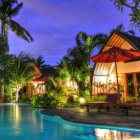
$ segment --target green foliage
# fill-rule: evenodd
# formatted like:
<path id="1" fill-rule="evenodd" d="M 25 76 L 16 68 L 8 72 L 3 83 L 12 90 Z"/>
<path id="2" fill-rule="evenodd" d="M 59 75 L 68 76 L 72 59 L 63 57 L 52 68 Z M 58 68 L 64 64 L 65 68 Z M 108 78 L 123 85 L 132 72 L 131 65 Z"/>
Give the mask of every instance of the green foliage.
<path id="1" fill-rule="evenodd" d="M 114 3 L 118 9 L 118 10 L 123 11 L 124 8 L 126 7 L 130 9 L 131 11 L 131 13 L 129 14 L 132 27 L 134 26 L 138 28 L 140 31 L 140 8 L 139 4 L 140 6 L 140 1 L 138 0 L 130 0 L 132 1 L 128 0 L 113 0 L 114 2 Z"/>
<path id="2" fill-rule="evenodd" d="M 68 96 L 67 94 L 67 102 L 65 106 L 66 107 L 76 107 L 80 106 L 79 97 L 78 98 L 77 93 L 73 92 L 70 92 Z"/>
<path id="3" fill-rule="evenodd" d="M 39 107 L 37 108 L 45 107 L 45 100 L 44 95 L 35 95 L 33 96 L 32 97 L 30 103 L 32 107 Z"/>
<path id="4" fill-rule="evenodd" d="M 79 96 L 83 96 L 87 93 L 90 94 L 90 89 L 92 81 L 91 82 L 92 78 L 90 64 L 90 56 L 93 49 L 95 47 L 98 45 L 99 45 L 103 44 L 106 40 L 107 39 L 106 35 L 102 34 L 98 34 L 94 36 L 90 35 L 87 35 L 87 34 L 83 32 L 79 32 L 76 37 L 76 46 L 73 48 L 72 49 L 68 49 L 66 56 L 65 55 L 61 63 L 63 69 L 64 69 L 63 74 L 65 78 L 70 79 L 70 80 L 75 82 L 78 87 L 79 95 Z"/>
<path id="5" fill-rule="evenodd" d="M 96 102 L 101 101 L 105 101 L 106 97 L 106 95 L 97 95 L 93 96 L 91 101 Z"/>
<path id="6" fill-rule="evenodd" d="M 23 96 L 21 98 L 23 103 L 24 102 L 28 102 L 27 94 L 25 93 L 21 95 Z"/>
<path id="7" fill-rule="evenodd" d="M 123 24 L 121 24 L 117 25 L 117 27 L 115 29 L 116 30 L 120 32 L 124 32 L 123 33 L 135 36 L 135 31 L 131 29 L 127 31 L 126 32 L 125 28 Z M 114 29 L 112 31 L 111 29 L 111 34 L 112 32 Z"/>
<path id="8" fill-rule="evenodd" d="M 17 58 L 16 56 L 16 59 L 14 61 L 14 65 L 12 69 L 11 70 L 11 75 L 9 81 L 10 79 L 10 85 L 13 90 L 18 91 L 24 86 L 26 85 L 27 80 L 28 80 L 34 76 L 35 75 L 33 66 L 31 65 L 30 60 L 30 56 L 28 54 L 24 54 L 22 51 Z"/>
<path id="9" fill-rule="evenodd" d="M 31 99 L 30 103 L 32 107 L 47 108 L 51 109 L 54 108 L 52 109 L 56 108 L 60 108 L 64 107 L 64 104 L 65 106 L 67 100 L 66 99 L 64 96 L 52 94 L 44 94 L 40 95 L 34 95 Z"/>
<path id="10" fill-rule="evenodd" d="M 0 56 L 0 86 L 8 85 L 9 83 L 10 78 L 8 77 L 11 77 L 11 69 L 12 69 L 14 65 L 15 57 L 16 56 L 4 53 L 1 53 Z"/>
<path id="11" fill-rule="evenodd" d="M 90 91 L 89 90 L 85 90 L 84 96 L 83 96 L 87 102 L 90 101 Z"/>
<path id="12" fill-rule="evenodd" d="M 6 93 L 8 94 L 4 94 L 3 97 L 3 102 L 11 102 L 12 99 L 10 94 Z"/>
<path id="13" fill-rule="evenodd" d="M 0 53 L 0 88 L 3 87 L 6 91 L 6 93 L 10 93 L 10 94 L 15 91 L 15 92 L 19 91 L 22 87 L 26 85 L 28 79 L 33 78 L 31 77 L 35 76 L 34 69 L 30 62 L 30 56 L 28 54 L 20 53 L 19 56 L 12 55 L 5 53 Z"/>
<path id="14" fill-rule="evenodd" d="M 121 100 L 122 102 L 131 103 L 135 103 L 136 102 L 136 98 L 134 97 L 127 96 L 126 98 Z"/>
<path id="15" fill-rule="evenodd" d="M 4 37 L 2 36 L 0 36 L 0 46 L 1 52 L 0 50 L 0 55 L 2 55 L 6 54 L 7 50 L 8 52 L 7 47 L 7 43 Z"/>
<path id="16" fill-rule="evenodd" d="M 32 41 L 33 41 L 33 39 L 26 29 L 25 29 L 19 24 L 15 21 L 11 19 L 14 17 L 18 14 L 20 10 L 23 6 L 23 3 L 18 3 L 18 1 L 16 0 L 1 0 L 0 3 L 0 13 L 1 29 L 1 33 L 3 37 L 4 37 L 7 44 L 6 46 L 6 50 L 7 52 L 9 51 L 8 38 L 8 29 L 10 29 L 14 32 L 20 37 L 25 40 L 29 42 Z"/>

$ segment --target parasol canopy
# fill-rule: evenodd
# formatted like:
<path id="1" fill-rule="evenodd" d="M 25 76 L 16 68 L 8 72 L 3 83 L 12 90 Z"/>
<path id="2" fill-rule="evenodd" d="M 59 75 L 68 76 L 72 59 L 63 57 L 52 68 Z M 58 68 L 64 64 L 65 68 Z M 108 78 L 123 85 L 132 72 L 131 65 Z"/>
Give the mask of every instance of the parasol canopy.
<path id="1" fill-rule="evenodd" d="M 104 63 L 110 63 L 115 62 L 115 69 L 116 73 L 117 87 L 118 92 L 119 94 L 119 89 L 118 78 L 117 74 L 118 76 L 117 66 L 116 62 L 120 62 L 123 61 L 123 62 L 136 58 L 140 57 L 140 52 L 138 51 L 136 51 L 132 49 L 128 50 L 117 47 L 112 47 L 106 51 L 100 53 L 96 55 L 91 57 L 91 59 L 93 62 Z"/>
<path id="2" fill-rule="evenodd" d="M 36 78 L 31 81 L 38 82 L 49 82 L 51 80 L 47 77 L 38 77 L 40 78 Z"/>

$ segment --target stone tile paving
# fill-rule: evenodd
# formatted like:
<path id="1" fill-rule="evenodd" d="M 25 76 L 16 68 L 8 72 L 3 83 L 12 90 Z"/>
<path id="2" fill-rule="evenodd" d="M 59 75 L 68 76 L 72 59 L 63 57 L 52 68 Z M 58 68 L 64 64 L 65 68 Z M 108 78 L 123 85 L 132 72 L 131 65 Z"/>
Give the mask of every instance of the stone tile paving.
<path id="1" fill-rule="evenodd" d="M 51 115 L 58 115 L 62 117 L 63 119 L 74 122 L 83 123 L 97 124 L 104 125 L 117 126 L 124 127 L 135 128 L 140 129 L 140 110 L 134 111 L 129 111 L 129 115 L 125 115 L 125 113 L 121 112 L 118 110 L 107 112 L 104 110 L 101 111 L 103 112 L 98 113 L 97 110 L 90 110 L 90 112 L 86 112 L 86 109 L 76 108 L 65 108 L 63 109 L 46 109 L 41 111 L 41 113 Z"/>

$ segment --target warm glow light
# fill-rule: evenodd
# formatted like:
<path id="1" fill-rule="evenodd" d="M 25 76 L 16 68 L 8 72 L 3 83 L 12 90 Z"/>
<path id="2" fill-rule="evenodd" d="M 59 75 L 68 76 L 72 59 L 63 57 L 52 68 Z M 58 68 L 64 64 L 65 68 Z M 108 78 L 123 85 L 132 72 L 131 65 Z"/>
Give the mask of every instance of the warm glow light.
<path id="1" fill-rule="evenodd" d="M 111 67 L 109 71 L 109 76 L 111 74 L 115 65 L 115 63 L 113 63 L 112 62 Z"/>
<path id="2" fill-rule="evenodd" d="M 96 82 L 100 82 L 105 83 L 107 79 L 107 76 L 94 76 L 94 81 Z"/>
<path id="3" fill-rule="evenodd" d="M 74 89 L 78 89 L 78 87 L 76 83 L 77 82 L 72 81 L 68 81 L 66 84 L 67 87 Z"/>
<path id="4" fill-rule="evenodd" d="M 82 97 L 80 97 L 79 102 L 80 100 L 80 104 L 84 104 L 85 103 L 85 99 Z"/>
<path id="5" fill-rule="evenodd" d="M 111 74 L 109 77 L 109 81 L 114 82 L 116 82 L 116 78 L 114 74 Z"/>
<path id="6" fill-rule="evenodd" d="M 17 125 L 20 121 L 21 117 L 21 111 L 18 105 L 15 104 L 14 106 L 13 104 L 14 110 L 13 114 L 14 112 L 14 120 Z"/>
<path id="7" fill-rule="evenodd" d="M 114 130 L 100 129 L 95 129 L 95 132 L 96 136 L 102 139 L 110 140 L 112 137 L 115 139 L 121 138 L 121 133 L 118 131 Z"/>

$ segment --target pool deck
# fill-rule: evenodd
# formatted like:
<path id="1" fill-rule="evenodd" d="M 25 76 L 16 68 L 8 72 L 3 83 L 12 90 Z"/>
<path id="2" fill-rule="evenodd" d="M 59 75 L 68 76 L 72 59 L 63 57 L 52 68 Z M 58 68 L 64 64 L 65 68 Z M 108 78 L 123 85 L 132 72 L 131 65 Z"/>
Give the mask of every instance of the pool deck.
<path id="1" fill-rule="evenodd" d="M 60 116 L 64 119 L 68 121 L 81 123 L 94 124 L 104 125 L 115 126 L 124 127 L 140 129 L 140 110 L 133 110 L 129 111 L 129 115 L 125 115 L 125 113 L 118 110 L 106 112 L 106 110 L 102 110 L 100 113 L 96 111 L 98 110 L 93 109 L 89 112 L 87 112 L 85 108 L 83 109 L 79 107 L 80 108 L 73 108 L 55 109 L 46 109 L 41 111 L 41 113 L 49 115 L 56 115 Z"/>

